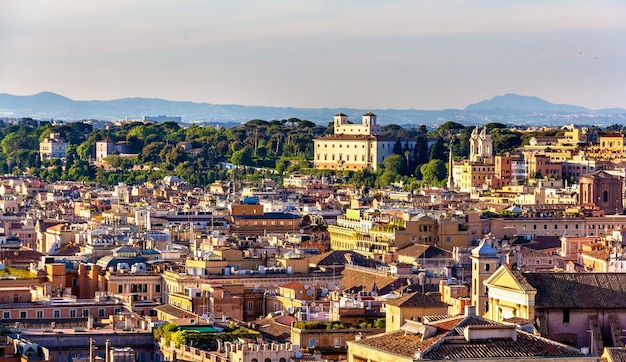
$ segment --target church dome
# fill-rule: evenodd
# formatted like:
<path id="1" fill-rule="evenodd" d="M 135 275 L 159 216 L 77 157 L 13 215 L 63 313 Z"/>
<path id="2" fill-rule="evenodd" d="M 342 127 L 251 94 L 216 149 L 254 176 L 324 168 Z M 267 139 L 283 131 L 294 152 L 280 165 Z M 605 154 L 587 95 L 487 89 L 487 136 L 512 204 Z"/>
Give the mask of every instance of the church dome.
<path id="1" fill-rule="evenodd" d="M 497 255 L 497 251 L 491 246 L 487 240 L 483 240 L 479 245 L 479 246 L 473 249 L 472 250 L 471 254 L 475 257 L 496 257 Z"/>

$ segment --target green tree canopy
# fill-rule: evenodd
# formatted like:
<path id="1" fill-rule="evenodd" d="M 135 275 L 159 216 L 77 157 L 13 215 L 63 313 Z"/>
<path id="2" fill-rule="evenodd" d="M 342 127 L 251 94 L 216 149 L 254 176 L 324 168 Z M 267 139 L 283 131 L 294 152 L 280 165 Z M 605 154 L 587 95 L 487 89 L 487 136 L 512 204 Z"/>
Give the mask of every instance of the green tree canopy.
<path id="1" fill-rule="evenodd" d="M 231 162 L 236 165 L 246 165 L 248 166 L 253 165 L 252 157 L 251 154 L 250 149 L 246 147 L 240 150 L 233 152 L 232 156 L 231 157 Z"/>
<path id="2" fill-rule="evenodd" d="M 383 160 L 383 165 L 385 169 L 385 171 L 389 171 L 394 173 L 396 174 L 400 174 L 404 166 L 404 160 L 402 155 L 396 154 L 392 154 L 388 156 Z"/>
<path id="3" fill-rule="evenodd" d="M 421 166 L 420 170 L 422 174 L 422 180 L 428 184 L 437 186 L 441 185 L 442 181 L 446 179 L 447 173 L 446 164 L 442 161 L 438 159 L 433 159 L 427 163 Z"/>
<path id="4" fill-rule="evenodd" d="M 441 160 L 443 161 L 447 159 L 447 150 L 444 145 L 444 142 L 442 137 L 438 137 L 436 142 L 431 146 L 430 151 L 430 160 L 436 159 Z"/>

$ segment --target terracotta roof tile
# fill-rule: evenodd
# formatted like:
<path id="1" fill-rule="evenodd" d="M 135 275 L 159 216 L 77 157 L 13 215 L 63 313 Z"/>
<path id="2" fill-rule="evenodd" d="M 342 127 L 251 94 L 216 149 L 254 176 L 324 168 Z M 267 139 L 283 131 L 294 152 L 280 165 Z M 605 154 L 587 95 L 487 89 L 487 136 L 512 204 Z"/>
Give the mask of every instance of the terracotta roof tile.
<path id="1" fill-rule="evenodd" d="M 468 340 L 464 338 L 464 327 L 502 328 L 511 329 L 510 325 L 494 322 L 478 316 L 456 316 L 429 324 L 438 330 L 429 338 L 423 339 L 423 335 L 419 333 L 412 333 L 402 330 L 374 336 L 359 341 L 349 342 L 381 351 L 409 358 L 431 360 L 454 359 L 458 360 L 469 359 L 482 359 L 540 357 L 579 357 L 583 356 L 578 350 L 556 342 L 515 329 L 516 338 L 493 338 Z"/>
<path id="2" fill-rule="evenodd" d="M 520 273 L 515 275 L 519 281 L 524 281 L 537 291 L 535 302 L 536 308 L 607 308 L 611 309 L 620 308 L 626 308 L 626 273 Z"/>
<path id="3" fill-rule="evenodd" d="M 354 293 L 363 291 L 366 292 L 372 291 L 374 284 L 376 284 L 379 295 L 387 294 L 397 289 L 406 284 L 406 279 L 378 273 L 374 270 L 370 271 L 362 269 L 357 269 L 345 268 L 342 273 L 341 286 L 342 290 L 352 291 Z"/>
<path id="4" fill-rule="evenodd" d="M 386 304 L 399 307 L 448 307 L 448 304 L 443 302 L 436 296 L 426 295 L 418 292 L 414 292 L 406 295 L 399 298 L 388 301 Z"/>

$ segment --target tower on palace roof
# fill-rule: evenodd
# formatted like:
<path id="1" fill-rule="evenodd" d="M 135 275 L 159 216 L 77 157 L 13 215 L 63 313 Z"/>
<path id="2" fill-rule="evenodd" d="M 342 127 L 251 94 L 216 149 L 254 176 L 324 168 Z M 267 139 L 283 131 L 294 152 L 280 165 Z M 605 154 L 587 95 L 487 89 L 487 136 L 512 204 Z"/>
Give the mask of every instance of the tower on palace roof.
<path id="1" fill-rule="evenodd" d="M 376 115 L 371 112 L 369 112 L 363 115 L 361 123 L 353 123 L 348 120 L 348 116 L 340 112 L 334 116 L 334 134 L 359 135 L 380 135 L 383 129 L 377 124 Z"/>

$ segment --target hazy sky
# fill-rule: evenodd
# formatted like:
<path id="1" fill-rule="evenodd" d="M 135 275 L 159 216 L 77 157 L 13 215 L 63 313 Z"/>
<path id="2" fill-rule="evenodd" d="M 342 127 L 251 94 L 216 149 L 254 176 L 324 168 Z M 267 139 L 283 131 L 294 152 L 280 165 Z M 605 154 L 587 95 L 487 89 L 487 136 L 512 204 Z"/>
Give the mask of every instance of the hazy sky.
<path id="1" fill-rule="evenodd" d="M 506 93 L 538 96 L 551 102 L 573 104 L 591 108 L 626 107 L 626 1 L 583 0 L 388 0 L 322 1 L 94 0 L 0 0 L 0 93 L 27 95 L 49 90 L 77 100 L 105 100 L 129 97 L 151 97 L 209 103 L 303 107 L 432 109 L 455 108 Z"/>

